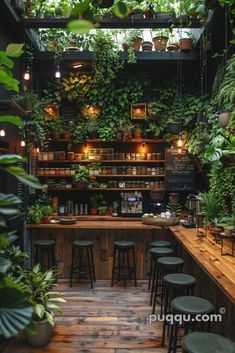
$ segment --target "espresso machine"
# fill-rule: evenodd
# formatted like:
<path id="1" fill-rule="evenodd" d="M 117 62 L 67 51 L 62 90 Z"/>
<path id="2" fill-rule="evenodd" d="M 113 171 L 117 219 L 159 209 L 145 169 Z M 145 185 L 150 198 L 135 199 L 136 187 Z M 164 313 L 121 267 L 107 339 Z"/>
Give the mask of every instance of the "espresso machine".
<path id="1" fill-rule="evenodd" d="M 197 223 L 198 215 L 200 212 L 200 199 L 198 195 L 194 194 L 189 194 L 186 199 L 185 206 L 190 212 L 190 213 L 187 220 L 182 225 L 188 228 L 193 228 L 197 227 Z"/>

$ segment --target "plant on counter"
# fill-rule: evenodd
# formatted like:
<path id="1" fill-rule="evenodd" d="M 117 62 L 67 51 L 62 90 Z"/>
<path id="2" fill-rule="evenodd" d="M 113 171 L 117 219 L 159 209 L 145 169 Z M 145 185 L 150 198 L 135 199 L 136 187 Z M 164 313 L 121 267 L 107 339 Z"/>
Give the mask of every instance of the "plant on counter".
<path id="1" fill-rule="evenodd" d="M 41 205 L 37 203 L 29 207 L 28 208 L 26 212 L 26 219 L 28 223 L 33 223 L 37 224 L 41 223 L 42 220 L 44 215 L 44 206 Z"/>
<path id="2" fill-rule="evenodd" d="M 90 207 L 89 211 L 91 215 L 97 215 L 98 211 L 98 208 L 103 205 L 102 204 L 104 200 L 104 199 L 103 195 L 98 193 L 93 196 L 91 196 L 89 201 Z"/>
<path id="3" fill-rule="evenodd" d="M 75 188 L 80 189 L 82 189 L 86 188 L 89 182 L 89 177 L 90 173 L 89 172 L 89 168 L 88 168 L 84 165 L 78 164 L 74 164 L 76 165 L 72 165 L 72 167 L 75 171 L 74 180 L 73 179 Z"/>
<path id="4" fill-rule="evenodd" d="M 218 215 L 219 217 L 220 208 L 217 202 L 215 194 L 210 190 L 207 194 L 206 192 L 200 194 L 199 196 L 200 198 L 200 202 L 202 207 L 202 211 L 205 215 L 205 223 L 208 225 L 212 223 L 217 223 Z"/>
<path id="5" fill-rule="evenodd" d="M 33 315 L 31 325 L 26 331 L 26 339 L 29 344 L 34 347 L 41 347 L 47 345 L 49 342 L 53 333 L 53 328 L 55 324 L 54 317 L 54 311 L 62 311 L 60 306 L 56 303 L 61 303 L 65 302 L 58 292 L 52 291 L 52 288 L 55 284 L 58 271 L 50 269 L 45 272 L 42 272 L 39 263 L 33 267 L 33 270 L 25 270 L 22 275 L 23 284 L 24 282 L 25 293 L 33 309 Z"/>
<path id="6" fill-rule="evenodd" d="M 47 205 L 48 206 L 43 206 L 43 211 L 42 209 L 43 217 L 43 222 L 46 223 L 50 223 L 51 217 L 53 214 L 53 208 L 51 206 Z"/>

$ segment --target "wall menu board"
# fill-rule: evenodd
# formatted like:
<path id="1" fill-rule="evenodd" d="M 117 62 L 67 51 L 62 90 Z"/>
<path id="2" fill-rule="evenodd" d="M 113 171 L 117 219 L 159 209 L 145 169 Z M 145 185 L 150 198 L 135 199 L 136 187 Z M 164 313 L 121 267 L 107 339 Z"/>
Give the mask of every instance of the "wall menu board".
<path id="1" fill-rule="evenodd" d="M 167 190 L 176 192 L 181 191 L 189 191 L 195 188 L 195 166 L 193 156 L 186 151 L 179 153 L 177 149 L 166 149 L 166 186 Z"/>
<path id="2" fill-rule="evenodd" d="M 62 116 L 65 122 L 72 121 L 77 121 L 78 117 L 78 108 L 74 107 L 71 103 L 64 101 L 63 100 L 61 107 L 60 116 Z"/>

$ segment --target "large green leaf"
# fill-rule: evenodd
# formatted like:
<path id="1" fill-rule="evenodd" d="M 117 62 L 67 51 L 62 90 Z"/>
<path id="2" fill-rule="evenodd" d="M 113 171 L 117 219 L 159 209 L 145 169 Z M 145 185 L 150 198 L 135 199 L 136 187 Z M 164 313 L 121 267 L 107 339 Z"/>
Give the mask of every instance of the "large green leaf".
<path id="1" fill-rule="evenodd" d="M 7 338 L 11 337 L 15 335 L 25 328 L 29 323 L 31 319 L 33 311 L 26 298 L 23 292 L 16 288 L 8 286 L 3 286 L 0 290 L 0 331 L 3 335 L 3 336 Z"/>
<path id="2" fill-rule="evenodd" d="M 10 123 L 17 126 L 21 128 L 22 126 L 23 128 L 23 123 L 20 117 L 11 115 L 3 115 L 5 116 L 0 116 L 0 122 L 5 122 Z"/>
<path id="3" fill-rule="evenodd" d="M 4 155 L 0 156 L 0 164 L 6 165 L 10 165 L 15 164 L 19 162 L 25 162 L 26 160 L 26 158 L 18 155 L 8 154 L 6 155 Z"/>
<path id="4" fill-rule="evenodd" d="M 24 46 L 24 42 L 23 44 L 16 43 L 12 43 L 7 46 L 6 51 L 7 56 L 16 58 L 21 56 L 23 54 L 23 50 L 22 50 Z"/>
<path id="5" fill-rule="evenodd" d="M 0 257 L 0 273 L 3 274 L 4 274 L 10 269 L 11 263 L 9 260 L 3 257 Z M 0 304 L 1 306 L 1 302 Z"/>
<path id="6" fill-rule="evenodd" d="M 4 206 L 17 205 L 21 203 L 22 202 L 18 197 L 13 194 L 6 194 L 0 193 L 0 207 Z"/>
<path id="7" fill-rule="evenodd" d="M 71 21 L 68 23 L 68 27 L 69 31 L 70 31 L 77 34 L 86 34 L 88 33 L 90 29 L 94 28 L 94 26 L 92 22 L 86 20 L 80 19 L 79 20 L 75 20 Z"/>
<path id="8" fill-rule="evenodd" d="M 43 187 L 44 186 L 40 185 L 38 178 L 35 177 L 26 173 L 24 169 L 19 167 L 12 166 L 10 167 L 5 168 L 6 171 L 17 178 L 21 183 L 30 187 L 38 189 L 42 189 Z"/>
<path id="9" fill-rule="evenodd" d="M 118 17 L 122 18 L 128 15 L 130 11 L 130 9 L 127 4 L 123 1 L 118 1 L 120 2 L 117 2 L 113 9 L 114 14 Z"/>

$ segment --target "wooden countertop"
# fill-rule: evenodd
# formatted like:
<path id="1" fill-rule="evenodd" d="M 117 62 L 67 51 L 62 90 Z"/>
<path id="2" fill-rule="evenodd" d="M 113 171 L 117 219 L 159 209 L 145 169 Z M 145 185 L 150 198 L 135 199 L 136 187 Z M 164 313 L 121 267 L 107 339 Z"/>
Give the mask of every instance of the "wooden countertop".
<path id="1" fill-rule="evenodd" d="M 197 238 L 195 229 L 188 229 L 181 226 L 175 226 L 173 227 L 169 227 L 169 229 L 173 235 L 179 242 L 191 255 L 194 259 L 208 274 L 212 279 L 235 305 L 235 257 L 227 256 L 221 256 L 221 245 L 214 242 L 212 236 L 209 235 L 205 238 Z"/>

